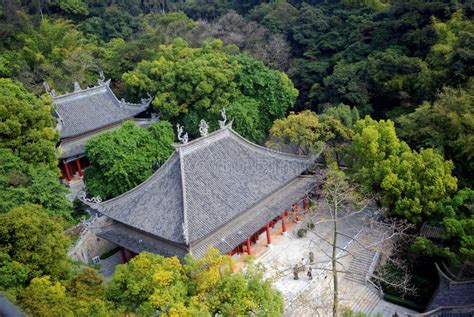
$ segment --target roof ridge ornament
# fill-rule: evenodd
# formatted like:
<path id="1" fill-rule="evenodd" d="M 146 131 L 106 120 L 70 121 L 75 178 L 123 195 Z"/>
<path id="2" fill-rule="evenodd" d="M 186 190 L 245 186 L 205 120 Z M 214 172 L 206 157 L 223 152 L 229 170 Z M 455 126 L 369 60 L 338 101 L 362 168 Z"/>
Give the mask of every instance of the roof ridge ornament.
<path id="1" fill-rule="evenodd" d="M 100 85 L 104 84 L 105 80 L 105 78 L 103 70 L 100 70 L 99 73 L 99 79 L 97 80 L 97 84 Z"/>
<path id="2" fill-rule="evenodd" d="M 209 127 L 207 123 L 204 119 L 201 119 L 199 126 L 199 130 L 201 137 L 204 137 L 208 135 L 208 129 Z"/>
<path id="3" fill-rule="evenodd" d="M 91 198 L 89 198 L 87 197 L 87 193 L 86 191 L 82 191 L 78 193 L 78 198 L 84 203 L 90 207 L 100 212 L 101 210 L 102 212 L 103 208 L 101 204 L 102 202 L 102 200 L 100 196 L 95 196 Z"/>
<path id="4" fill-rule="evenodd" d="M 221 114 L 221 116 L 223 120 L 219 120 L 219 123 L 220 129 L 224 129 L 226 125 L 227 118 L 225 110 L 225 108 L 222 108 L 220 112 Z"/>
<path id="5" fill-rule="evenodd" d="M 50 88 L 49 83 L 46 81 L 44 81 L 43 84 L 44 87 L 46 92 L 52 97 L 56 97 L 56 92 Z"/>
<path id="6" fill-rule="evenodd" d="M 177 136 L 178 140 L 182 142 L 182 144 L 187 144 L 188 142 L 188 133 L 185 133 L 183 136 L 183 126 L 181 126 L 178 122 L 176 126 L 177 128 Z"/>
<path id="7" fill-rule="evenodd" d="M 81 89 L 79 82 L 75 81 L 74 84 L 74 92 L 77 92 L 82 91 L 82 87 Z"/>

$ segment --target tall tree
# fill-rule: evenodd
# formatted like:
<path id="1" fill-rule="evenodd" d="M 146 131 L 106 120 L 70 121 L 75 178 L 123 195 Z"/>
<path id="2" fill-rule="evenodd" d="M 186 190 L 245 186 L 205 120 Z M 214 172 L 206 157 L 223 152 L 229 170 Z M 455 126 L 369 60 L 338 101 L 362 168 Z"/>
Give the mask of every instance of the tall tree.
<path id="1" fill-rule="evenodd" d="M 444 88 L 433 103 L 425 102 L 413 112 L 399 118 L 399 122 L 401 126 L 400 132 L 400 136 L 416 148 L 432 147 L 441 150 L 448 158 L 453 160 L 455 164 L 455 172 L 463 184 L 472 185 L 472 177 L 470 177 L 474 172 L 474 80 L 470 80 L 467 84 L 466 89 Z"/>
<path id="2" fill-rule="evenodd" d="M 96 136 L 86 143 L 86 153 L 91 165 L 85 172 L 85 183 L 88 190 L 93 196 L 99 196 L 104 200 L 121 194 L 141 183 L 163 164 L 172 152 L 172 144 L 174 140 L 174 132 L 170 123 L 166 121 L 158 121 L 146 128 L 142 128 L 131 122 L 126 122 L 119 129 Z"/>
<path id="3" fill-rule="evenodd" d="M 49 275 L 55 278 L 63 276 L 69 268 L 69 262 L 66 254 L 70 241 L 64 234 L 58 218 L 50 218 L 39 205 L 26 205 L 24 206 L 15 208 L 8 212 L 0 215 L 0 221 L 2 225 L 0 228 L 0 249 L 10 256 L 11 260 L 23 264 L 28 270 L 28 279 L 45 275 Z"/>

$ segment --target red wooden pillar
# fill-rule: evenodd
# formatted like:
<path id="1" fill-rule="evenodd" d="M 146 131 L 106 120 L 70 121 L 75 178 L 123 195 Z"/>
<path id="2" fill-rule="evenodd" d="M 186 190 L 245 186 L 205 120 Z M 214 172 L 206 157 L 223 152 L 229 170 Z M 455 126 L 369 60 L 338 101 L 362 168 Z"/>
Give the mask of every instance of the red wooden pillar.
<path id="1" fill-rule="evenodd" d="M 122 246 L 120 249 L 121 264 L 122 262 L 122 264 L 126 263 L 127 259 L 126 257 L 125 250 Z"/>
<path id="2" fill-rule="evenodd" d="M 83 171 L 82 171 L 80 163 L 79 158 L 75 160 L 80 177 L 81 176 L 83 176 Z"/>
<path id="3" fill-rule="evenodd" d="M 266 228 L 267 245 L 267 246 L 271 246 L 272 244 L 270 232 L 270 223 L 267 223 Z"/>
<path id="4" fill-rule="evenodd" d="M 287 211 L 283 212 L 281 216 L 282 228 L 282 234 L 286 235 L 284 234 L 286 234 L 286 230 L 285 217 L 286 212 Z"/>
<path id="5" fill-rule="evenodd" d="M 303 200 L 303 208 L 305 212 L 308 210 L 308 200 L 309 199 L 305 198 Z"/>
<path id="6" fill-rule="evenodd" d="M 71 181 L 71 176 L 69 171 L 69 167 L 67 162 L 63 162 L 63 165 L 66 175 L 65 174 L 67 181 Z"/>
<path id="7" fill-rule="evenodd" d="M 247 243 L 247 251 L 248 255 L 251 255 L 251 243 L 250 238 L 247 238 L 246 245 Z"/>

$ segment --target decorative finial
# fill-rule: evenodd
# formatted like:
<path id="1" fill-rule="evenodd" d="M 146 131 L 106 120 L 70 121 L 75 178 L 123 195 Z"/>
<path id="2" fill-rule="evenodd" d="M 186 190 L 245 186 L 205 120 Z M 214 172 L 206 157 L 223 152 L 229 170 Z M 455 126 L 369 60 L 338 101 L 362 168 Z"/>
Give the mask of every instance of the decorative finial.
<path id="1" fill-rule="evenodd" d="M 227 119 L 226 115 L 225 108 L 222 108 L 221 113 L 222 119 L 224 120 L 219 120 L 219 125 L 222 130 L 225 127 Z"/>
<path id="2" fill-rule="evenodd" d="M 99 210 L 97 211 L 102 211 L 102 205 L 101 207 L 102 199 L 99 197 L 101 196 L 97 196 L 90 198 L 87 197 L 87 193 L 85 191 L 81 191 L 78 195 L 79 199 L 89 206 L 94 209 Z"/>
<path id="3" fill-rule="evenodd" d="M 56 92 L 50 88 L 49 83 L 45 81 L 46 82 L 43 82 L 44 87 L 47 93 L 52 97 L 56 97 Z"/>
<path id="4" fill-rule="evenodd" d="M 207 123 L 204 119 L 201 119 L 199 126 L 199 130 L 200 134 L 202 137 L 207 136 L 209 127 Z"/>
<path id="5" fill-rule="evenodd" d="M 78 92 L 82 90 L 78 82 L 76 80 L 74 83 L 74 92 Z"/>
<path id="6" fill-rule="evenodd" d="M 183 126 L 179 125 L 179 122 L 177 125 L 177 134 L 178 140 L 182 142 L 183 144 L 187 144 L 188 142 L 188 133 L 185 133 L 183 136 Z"/>
<path id="7" fill-rule="evenodd" d="M 105 78 L 103 70 L 100 70 L 99 73 L 99 79 L 97 81 L 98 84 L 100 85 L 104 83 L 105 82 Z"/>
<path id="8" fill-rule="evenodd" d="M 44 87 L 47 93 L 50 93 L 51 91 L 49 84 L 46 80 L 45 82 L 43 82 Z"/>

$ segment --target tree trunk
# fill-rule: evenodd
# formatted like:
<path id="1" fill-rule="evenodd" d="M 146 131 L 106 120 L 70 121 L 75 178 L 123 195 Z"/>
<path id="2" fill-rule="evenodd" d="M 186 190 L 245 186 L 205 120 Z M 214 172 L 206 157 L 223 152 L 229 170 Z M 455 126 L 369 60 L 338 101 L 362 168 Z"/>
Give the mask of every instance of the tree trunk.
<path id="1" fill-rule="evenodd" d="M 333 317 L 337 317 L 338 315 L 338 287 L 337 264 L 337 257 L 336 259 L 337 253 L 337 205 L 338 204 L 334 203 L 334 215 L 333 219 L 334 229 L 332 249 L 332 262 L 333 284 L 333 300 L 332 315 Z"/>

